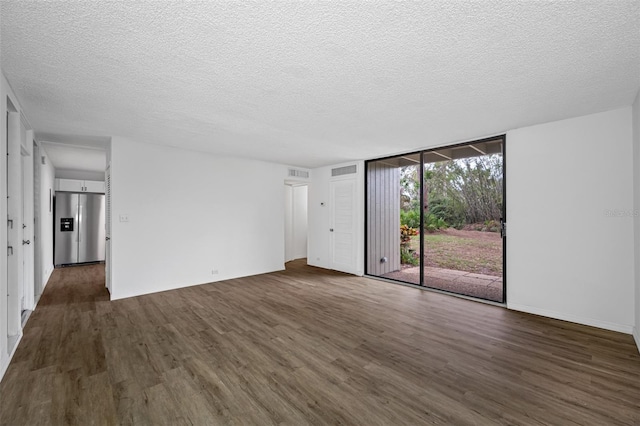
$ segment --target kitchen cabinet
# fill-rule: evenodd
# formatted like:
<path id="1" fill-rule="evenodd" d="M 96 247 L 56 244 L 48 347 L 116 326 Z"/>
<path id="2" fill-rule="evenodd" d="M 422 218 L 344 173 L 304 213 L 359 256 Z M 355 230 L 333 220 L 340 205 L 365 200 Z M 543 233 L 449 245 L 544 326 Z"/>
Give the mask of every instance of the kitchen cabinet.
<path id="1" fill-rule="evenodd" d="M 71 192 L 103 193 L 105 193 L 105 182 L 101 181 L 82 180 L 68 179 L 56 179 L 56 191 Z"/>

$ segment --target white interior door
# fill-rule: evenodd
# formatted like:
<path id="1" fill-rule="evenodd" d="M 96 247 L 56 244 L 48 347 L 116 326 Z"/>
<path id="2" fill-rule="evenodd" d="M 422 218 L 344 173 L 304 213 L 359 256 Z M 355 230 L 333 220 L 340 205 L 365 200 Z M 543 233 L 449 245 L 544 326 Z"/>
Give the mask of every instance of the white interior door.
<path id="1" fill-rule="evenodd" d="M 37 144 L 33 141 L 32 151 L 33 169 L 33 214 L 34 222 L 32 246 L 33 247 L 34 275 L 34 304 L 40 296 L 42 292 L 42 280 L 43 282 L 42 270 L 41 247 L 40 248 L 41 234 L 40 219 L 42 214 L 41 209 L 41 184 L 40 180 L 41 172 L 41 159 L 40 150 Z"/>
<path id="2" fill-rule="evenodd" d="M 26 272 L 25 268 L 27 260 L 27 251 L 25 246 L 26 240 L 26 231 L 27 225 L 25 222 L 25 203 L 24 196 L 25 190 L 24 167 L 24 161 L 25 155 L 23 151 L 21 154 L 21 170 L 20 183 L 21 195 L 23 195 L 20 201 L 21 202 L 20 219 L 18 223 L 17 222 L 19 237 L 17 243 L 21 252 L 20 269 L 19 297 L 20 303 L 20 310 L 24 312 L 26 304 L 25 301 L 26 279 Z"/>
<path id="3" fill-rule="evenodd" d="M 9 352 L 17 340 L 21 327 L 21 302 L 20 295 L 22 284 L 21 268 L 22 264 L 21 238 L 21 222 L 22 218 L 21 209 L 21 183 L 20 128 L 21 124 L 19 113 L 12 111 L 7 113 L 7 174 L 6 178 L 7 192 L 7 301 L 7 334 L 11 341 Z"/>
<path id="4" fill-rule="evenodd" d="M 24 147 L 22 153 L 22 221 L 21 225 L 22 233 L 22 268 L 23 272 L 22 277 L 23 288 L 21 310 L 32 310 L 34 306 L 34 229 L 33 202 L 33 163 L 31 153 Z M 29 140 L 32 132 L 30 130 L 27 134 L 27 140 L 33 144 L 32 140 Z"/>
<path id="5" fill-rule="evenodd" d="M 111 253 L 111 222 L 112 218 L 111 209 L 111 178 L 110 165 L 106 168 L 105 177 L 105 285 L 111 294 L 111 287 L 112 271 L 111 266 L 112 262 Z"/>
<path id="6" fill-rule="evenodd" d="M 357 219 L 356 214 L 356 178 L 349 178 L 332 181 L 330 183 L 331 216 L 330 239 L 330 251 L 331 269 L 355 274 L 357 269 L 356 260 L 357 231 L 356 226 Z"/>

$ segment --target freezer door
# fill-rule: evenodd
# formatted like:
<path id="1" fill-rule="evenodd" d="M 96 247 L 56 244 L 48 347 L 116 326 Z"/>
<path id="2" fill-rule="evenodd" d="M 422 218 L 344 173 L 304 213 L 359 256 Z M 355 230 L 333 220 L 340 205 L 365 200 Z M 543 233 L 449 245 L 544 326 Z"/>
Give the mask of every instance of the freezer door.
<path id="1" fill-rule="evenodd" d="M 105 196 L 101 194 L 79 194 L 79 228 L 78 263 L 88 262 L 105 261 Z"/>
<path id="2" fill-rule="evenodd" d="M 55 236 L 54 265 L 60 265 L 78 263 L 78 194 L 57 192 L 55 202 Z"/>

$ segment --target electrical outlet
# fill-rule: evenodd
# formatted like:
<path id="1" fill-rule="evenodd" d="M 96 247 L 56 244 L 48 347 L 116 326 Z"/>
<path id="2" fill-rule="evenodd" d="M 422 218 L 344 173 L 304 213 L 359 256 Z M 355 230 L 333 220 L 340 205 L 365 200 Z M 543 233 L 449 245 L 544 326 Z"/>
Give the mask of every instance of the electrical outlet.
<path id="1" fill-rule="evenodd" d="M 213 269 L 211 273 L 213 274 L 211 275 L 216 275 L 220 272 L 216 269 Z"/>
<path id="2" fill-rule="evenodd" d="M 122 222 L 129 222 L 129 218 L 128 214 L 120 214 L 119 217 L 119 221 Z"/>

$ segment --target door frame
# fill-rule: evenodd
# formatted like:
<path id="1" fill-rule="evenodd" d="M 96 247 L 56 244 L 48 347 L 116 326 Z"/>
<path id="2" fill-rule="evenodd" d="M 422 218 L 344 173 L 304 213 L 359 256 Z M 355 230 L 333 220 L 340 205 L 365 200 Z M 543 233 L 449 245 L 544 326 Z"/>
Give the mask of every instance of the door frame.
<path id="1" fill-rule="evenodd" d="M 358 241 L 360 241 L 358 222 L 358 199 L 357 195 L 358 179 L 358 173 L 354 173 L 336 177 L 332 177 L 329 181 L 329 200 L 330 204 L 329 221 L 329 263 L 330 269 L 357 275 L 358 273 Z M 335 229 L 335 219 L 334 184 L 349 181 L 353 183 L 351 198 L 353 205 L 352 213 L 353 233 L 353 249 L 351 250 L 352 262 L 352 268 L 345 268 L 334 262 L 335 246 L 335 233 L 331 230 Z"/>
<path id="2" fill-rule="evenodd" d="M 33 245 L 35 235 L 34 226 L 34 205 L 33 158 L 33 130 L 26 131 L 25 145 L 21 145 L 21 155 L 22 215 L 21 234 L 22 264 L 23 301 L 22 308 L 23 311 L 30 311 L 34 309 L 36 296 L 35 294 L 34 243 Z"/>
<path id="3" fill-rule="evenodd" d="M 507 171 L 507 162 L 506 153 L 507 137 L 506 133 L 489 137 L 452 144 L 441 145 L 421 150 L 370 159 L 364 162 L 364 222 L 363 232 L 364 236 L 364 276 L 397 283 L 405 285 L 444 293 L 492 304 L 507 305 L 507 215 L 507 200 L 506 195 L 507 181 L 506 177 Z M 502 187 L 503 194 L 502 207 L 502 215 L 505 232 L 502 236 L 502 263 L 503 268 L 502 277 L 502 302 L 495 302 L 491 300 L 474 297 L 439 289 L 424 286 L 424 259 L 422 253 L 424 253 L 424 208 L 424 203 L 422 187 L 424 180 L 424 166 L 425 154 L 449 148 L 457 148 L 497 140 L 502 139 L 502 172 L 503 176 Z M 368 252 L 369 248 L 368 233 L 368 185 L 367 172 L 369 163 L 387 159 L 391 159 L 403 156 L 410 156 L 420 154 L 419 178 L 420 182 L 420 222 L 421 226 L 420 241 L 421 256 L 420 261 L 420 284 L 415 284 L 395 279 L 376 276 L 368 274 Z"/>
<path id="4" fill-rule="evenodd" d="M 296 201 L 300 199 L 296 195 L 298 189 L 305 188 L 306 196 L 306 210 L 304 213 L 304 220 L 308 223 L 308 194 L 309 182 L 301 182 L 285 181 L 284 185 L 285 189 L 285 263 L 291 261 L 299 259 L 306 258 L 308 253 L 308 245 L 305 249 L 304 257 L 296 252 L 296 241 L 299 234 L 296 230 L 296 224 L 299 223 L 300 212 L 296 208 Z M 304 228 L 304 236 L 308 243 L 308 225 Z"/>

